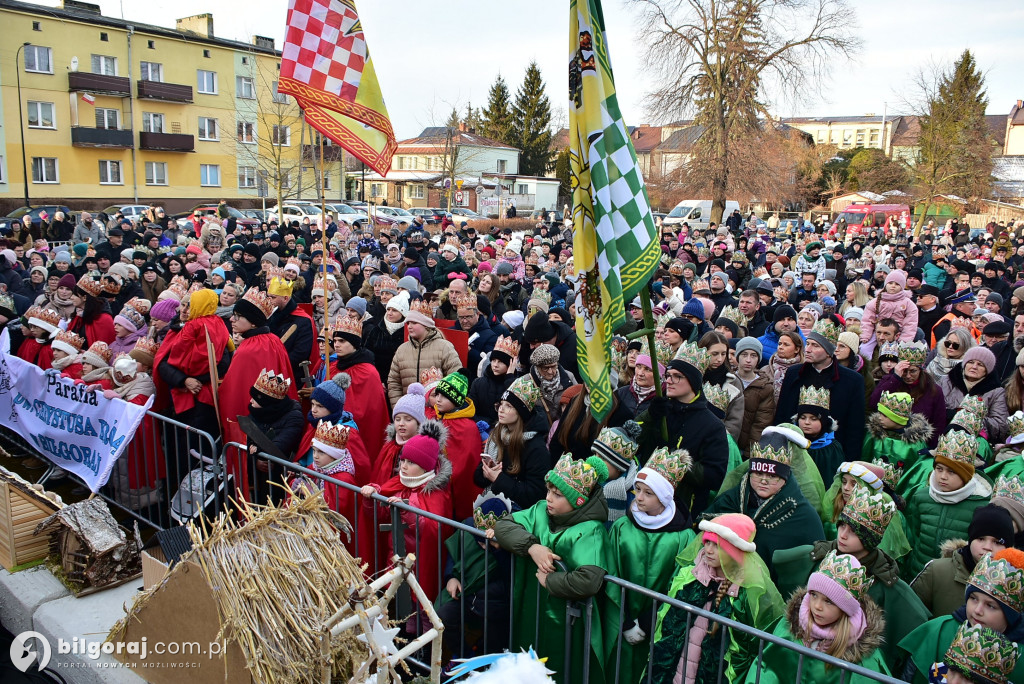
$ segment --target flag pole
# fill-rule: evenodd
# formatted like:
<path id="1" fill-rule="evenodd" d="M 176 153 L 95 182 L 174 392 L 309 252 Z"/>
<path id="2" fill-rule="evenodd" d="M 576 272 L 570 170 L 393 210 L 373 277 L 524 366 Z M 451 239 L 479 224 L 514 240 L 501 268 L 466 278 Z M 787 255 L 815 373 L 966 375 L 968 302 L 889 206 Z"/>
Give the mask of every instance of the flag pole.
<path id="1" fill-rule="evenodd" d="M 330 292 L 326 278 L 327 278 L 328 243 L 326 233 L 327 225 L 326 216 L 325 187 L 325 174 L 323 133 L 320 133 L 319 141 L 320 171 L 318 181 L 320 189 L 321 209 L 322 271 L 323 288 L 324 328 L 325 343 L 324 348 L 324 376 L 325 380 L 330 378 L 329 358 L 330 352 L 330 347 L 332 340 L 328 339 L 328 334 L 330 330 L 329 311 L 329 300 Z"/>
<path id="2" fill-rule="evenodd" d="M 646 336 L 648 343 L 648 347 L 652 362 L 651 364 L 655 390 L 655 396 L 662 397 L 661 379 L 656 349 L 656 329 L 653 314 L 651 298 L 651 280 L 639 291 L 644 323 L 643 328 L 627 335 L 628 340 L 638 339 Z M 668 436 L 666 419 L 661 417 L 661 428 L 662 438 L 667 440 Z"/>

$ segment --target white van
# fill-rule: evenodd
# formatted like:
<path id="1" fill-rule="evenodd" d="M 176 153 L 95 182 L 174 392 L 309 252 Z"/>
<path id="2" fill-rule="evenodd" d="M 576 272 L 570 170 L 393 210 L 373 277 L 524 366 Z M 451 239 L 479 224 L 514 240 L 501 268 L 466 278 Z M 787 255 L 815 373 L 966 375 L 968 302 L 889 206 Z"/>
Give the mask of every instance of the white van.
<path id="1" fill-rule="evenodd" d="M 712 206 L 712 200 L 684 200 L 677 204 L 672 210 L 662 221 L 662 226 L 678 226 L 685 222 L 693 229 L 703 230 L 709 226 Z M 738 201 L 727 201 L 722 221 L 729 217 L 734 210 L 740 210 Z"/>

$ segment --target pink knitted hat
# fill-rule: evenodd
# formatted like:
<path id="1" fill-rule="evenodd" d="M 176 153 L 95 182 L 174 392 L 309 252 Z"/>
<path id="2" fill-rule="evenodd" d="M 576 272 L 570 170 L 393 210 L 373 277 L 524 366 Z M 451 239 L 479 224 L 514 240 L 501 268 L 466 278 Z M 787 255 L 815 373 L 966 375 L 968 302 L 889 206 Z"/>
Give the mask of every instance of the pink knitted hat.
<path id="1" fill-rule="evenodd" d="M 703 541 L 713 541 L 733 559 L 738 563 L 742 562 L 743 554 L 755 552 L 757 548 L 753 542 L 756 531 L 756 526 L 753 520 L 745 515 L 737 513 L 730 513 L 717 516 L 711 520 L 702 520 L 699 524 L 699 529 L 703 531 Z"/>

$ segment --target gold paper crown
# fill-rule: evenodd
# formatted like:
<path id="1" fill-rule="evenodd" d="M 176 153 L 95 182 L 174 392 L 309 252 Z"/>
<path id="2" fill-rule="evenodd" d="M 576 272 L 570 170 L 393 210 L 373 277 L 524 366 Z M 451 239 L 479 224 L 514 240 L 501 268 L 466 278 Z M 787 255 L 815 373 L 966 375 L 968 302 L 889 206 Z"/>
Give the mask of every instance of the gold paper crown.
<path id="1" fill-rule="evenodd" d="M 159 344 L 155 341 L 145 337 L 142 337 L 137 340 L 132 350 L 138 350 L 145 354 L 155 357 L 156 354 L 159 348 Z"/>
<path id="2" fill-rule="evenodd" d="M 680 277 L 684 274 L 684 264 L 678 259 L 673 261 L 669 266 L 669 271 L 670 275 Z"/>
<path id="3" fill-rule="evenodd" d="M 334 327 L 332 329 L 332 336 L 340 334 L 350 334 L 360 338 L 362 337 L 363 322 L 343 313 L 337 317 Z"/>
<path id="4" fill-rule="evenodd" d="M 880 458 L 877 458 L 872 461 L 872 464 L 882 469 L 883 473 L 882 479 L 884 484 L 890 488 L 890 490 L 895 491 L 897 485 L 903 474 L 903 468 L 901 463 L 890 463 Z"/>
<path id="5" fill-rule="evenodd" d="M 389 276 L 383 276 L 376 281 L 376 285 L 379 285 L 381 291 L 390 291 L 397 294 L 397 281 Z"/>
<path id="6" fill-rule="evenodd" d="M 295 282 L 287 279 L 283 275 L 283 270 L 280 275 L 274 275 L 272 278 L 268 273 L 267 284 L 267 294 L 275 296 L 291 296 Z"/>
<path id="7" fill-rule="evenodd" d="M 95 297 L 99 297 L 103 289 L 103 284 L 97 279 L 88 274 L 84 274 L 77 282 L 76 287 L 91 296 Z"/>
<path id="8" fill-rule="evenodd" d="M 965 408 L 960 408 L 949 423 L 951 425 L 956 425 L 973 434 L 980 433 L 984 425 L 984 415 Z M 1011 423 L 1010 428 L 1012 433 L 1013 428 Z"/>
<path id="9" fill-rule="evenodd" d="M 314 439 L 329 447 L 337 449 L 345 449 L 349 440 L 351 427 L 341 424 L 335 424 L 325 420 L 321 420 L 318 424 L 315 434 Z"/>
<path id="10" fill-rule="evenodd" d="M 507 354 L 511 359 L 517 359 L 521 349 L 520 343 L 510 336 L 499 336 L 496 342 L 493 350 Z"/>
<path id="11" fill-rule="evenodd" d="M 875 537 L 872 546 L 877 546 L 884 534 L 885 530 L 896 511 L 896 505 L 889 496 L 883 492 L 871 490 L 867 487 L 855 487 L 852 495 L 841 513 L 842 517 Z"/>
<path id="12" fill-rule="evenodd" d="M 835 550 L 829 552 L 819 565 L 817 572 L 825 575 L 841 586 L 858 601 L 862 601 L 875 580 L 868 577 L 866 567 L 853 567 L 854 557 L 846 554 L 837 554 Z"/>
<path id="13" fill-rule="evenodd" d="M 545 479 L 554 483 L 576 509 L 583 504 L 589 497 L 594 488 L 607 478 L 607 468 L 600 458 L 592 456 L 585 460 L 576 460 L 569 454 L 563 454 L 556 463 L 554 468 L 548 473 Z"/>
<path id="14" fill-rule="evenodd" d="M 894 341 L 890 342 L 883 342 L 879 348 L 879 358 L 886 357 L 891 357 L 898 358 L 899 350 L 899 343 Z"/>
<path id="15" fill-rule="evenodd" d="M 981 396 L 967 395 L 962 400 L 959 409 L 970 411 L 976 414 L 983 420 L 987 415 L 987 407 L 984 400 Z"/>
<path id="16" fill-rule="evenodd" d="M 59 343 L 75 350 L 68 354 L 73 354 L 81 351 L 84 345 L 85 340 L 80 336 L 70 331 L 64 330 L 59 330 L 55 337 L 53 344 L 56 345 Z"/>
<path id="17" fill-rule="evenodd" d="M 1006 636 L 980 624 L 972 626 L 966 620 L 959 628 L 953 641 L 944 656 L 947 666 L 977 681 L 977 678 L 999 684 L 1008 682 L 1016 666 L 1019 655 L 1018 646 Z"/>
<path id="18" fill-rule="evenodd" d="M 909 343 L 901 342 L 898 348 L 898 358 L 900 362 L 907 362 L 912 365 L 921 366 L 925 364 L 927 359 L 928 349 L 924 343 L 912 342 Z"/>
<path id="19" fill-rule="evenodd" d="M 108 274 L 103 276 L 101 283 L 103 293 L 116 297 L 120 292 L 122 286 L 121 277 L 112 274 Z"/>
<path id="20" fill-rule="evenodd" d="M 430 368 L 423 370 L 420 375 L 420 382 L 425 388 L 429 386 L 435 385 L 445 376 L 442 370 L 436 367 L 430 367 Z"/>
<path id="21" fill-rule="evenodd" d="M 265 317 L 269 318 L 273 312 L 275 305 L 268 299 L 267 294 L 255 287 L 251 287 L 246 292 L 243 299 L 256 307 Z"/>
<path id="22" fill-rule="evenodd" d="M 746 329 L 748 323 L 748 319 L 737 307 L 727 306 L 722 309 L 717 320 L 724 318 L 733 321 L 738 327 Z"/>
<path id="23" fill-rule="evenodd" d="M 978 562 L 967 583 L 976 587 L 1018 613 L 1024 612 L 1024 569 L 1016 567 L 1008 560 L 1003 558 L 997 559 L 989 552 Z M 1012 539 L 1002 541 L 1008 544 L 1012 544 Z"/>
<path id="24" fill-rule="evenodd" d="M 169 287 L 174 286 L 178 286 L 183 292 L 186 291 L 189 284 L 188 280 L 183 275 L 179 274 L 172 277 L 169 283 Z"/>
<path id="25" fill-rule="evenodd" d="M 546 304 L 550 305 L 551 301 L 551 295 L 549 291 L 543 290 L 535 290 L 531 293 L 530 299 L 535 299 L 543 302 Z"/>
<path id="26" fill-rule="evenodd" d="M 298 258 L 293 256 L 294 257 L 289 257 L 286 261 L 285 266 L 292 265 L 299 268 L 301 272 L 301 263 Z"/>
<path id="27" fill-rule="evenodd" d="M 30 325 L 35 325 L 45 329 L 52 334 L 56 329 L 60 321 L 60 316 L 56 311 L 36 306 L 32 306 L 26 313 L 26 317 Z"/>
<path id="28" fill-rule="evenodd" d="M 165 292 L 170 293 L 170 296 L 180 302 L 184 299 L 187 293 L 187 288 L 179 283 L 175 283 L 169 286 Z"/>
<path id="29" fill-rule="evenodd" d="M 410 302 L 410 311 L 415 311 L 420 313 L 429 318 L 433 317 L 434 312 L 433 307 L 424 299 L 420 298 Z"/>
<path id="30" fill-rule="evenodd" d="M 998 476 L 993 492 L 992 497 L 994 499 L 998 497 L 1009 499 L 1024 507 L 1024 482 L 1020 476 L 1014 476 L 1010 477 L 1004 476 Z"/>
<path id="31" fill-rule="evenodd" d="M 692 460 L 688 451 L 684 449 L 671 451 L 666 447 L 655 449 L 644 468 L 652 470 L 658 473 L 668 481 L 674 488 L 680 483 L 692 466 Z"/>
<path id="32" fill-rule="evenodd" d="M 830 319 L 820 319 L 813 327 L 812 332 L 816 333 L 825 338 L 828 342 L 834 346 L 838 343 L 839 335 L 841 331 Z"/>
<path id="33" fill-rule="evenodd" d="M 1010 437 L 1014 437 L 1024 433 L 1024 412 L 1018 411 L 1008 418 L 1008 425 Z"/>
<path id="34" fill-rule="evenodd" d="M 904 419 L 909 419 L 912 411 L 913 399 L 909 393 L 903 392 L 895 392 L 883 391 L 879 399 L 879 408 L 883 407 L 894 414 Z"/>
<path id="35" fill-rule="evenodd" d="M 108 344 L 102 341 L 95 341 L 84 353 L 96 356 L 104 362 L 104 364 L 109 365 L 113 354 Z"/>
<path id="36" fill-rule="evenodd" d="M 127 301 L 125 305 L 131 307 L 138 312 L 146 316 L 150 311 L 152 305 L 149 300 L 139 297 L 133 297 Z"/>
<path id="37" fill-rule="evenodd" d="M 470 294 L 463 294 L 459 293 L 449 297 L 449 300 L 453 308 L 457 310 L 462 309 L 476 309 L 478 304 L 475 296 Z"/>
<path id="38" fill-rule="evenodd" d="M 273 371 L 264 368 L 255 383 L 254 387 L 258 392 L 276 399 L 283 399 L 287 394 L 292 381 L 282 374 L 278 374 Z"/>
<path id="39" fill-rule="evenodd" d="M 713 406 L 718 409 L 723 413 L 727 413 L 729 402 L 729 397 L 728 392 L 724 386 L 705 383 L 703 387 L 703 392 L 707 401 Z"/>
<path id="40" fill-rule="evenodd" d="M 974 435 L 960 430 L 953 430 L 940 436 L 934 453 L 934 457 L 942 456 L 952 461 L 966 463 L 973 465 L 977 452 L 977 442 Z"/>
<path id="41" fill-rule="evenodd" d="M 628 421 L 624 426 L 615 428 L 607 427 L 601 429 L 593 445 L 594 453 L 599 456 L 607 454 L 609 450 L 622 459 L 629 462 L 635 462 L 638 445 L 636 441 L 640 431 L 639 425 L 632 421 Z"/>
<path id="42" fill-rule="evenodd" d="M 702 278 L 694 280 L 691 284 L 691 289 L 693 293 L 698 293 L 704 291 L 711 291 L 707 280 Z"/>
<path id="43" fill-rule="evenodd" d="M 487 491 L 476 498 L 473 505 L 473 516 L 474 526 L 480 531 L 492 530 L 499 521 L 511 515 L 513 504 L 504 494 L 496 494 L 491 491 Z M 489 509 L 499 509 L 503 507 L 504 511 L 497 513 L 493 510 L 484 511 L 484 505 Z"/>
<path id="44" fill-rule="evenodd" d="M 811 406 L 821 408 L 827 411 L 830 409 L 830 395 L 827 389 L 814 386 L 805 386 L 800 389 L 798 400 L 799 406 Z"/>
<path id="45" fill-rule="evenodd" d="M 790 456 L 789 449 L 784 447 L 776 448 L 769 445 L 751 444 L 750 458 L 763 460 L 774 461 L 786 465 L 790 464 Z"/>
<path id="46" fill-rule="evenodd" d="M 680 345 L 673 358 L 696 368 L 703 375 L 710 363 L 710 356 L 706 349 L 699 347 L 695 343 L 685 342 Z"/>

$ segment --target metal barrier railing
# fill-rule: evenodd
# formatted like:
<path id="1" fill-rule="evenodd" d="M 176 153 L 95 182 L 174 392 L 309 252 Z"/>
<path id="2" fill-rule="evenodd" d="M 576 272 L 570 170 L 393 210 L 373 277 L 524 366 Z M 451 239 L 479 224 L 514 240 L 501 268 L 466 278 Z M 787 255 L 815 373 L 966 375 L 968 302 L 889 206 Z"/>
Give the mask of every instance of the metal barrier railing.
<path id="1" fill-rule="evenodd" d="M 346 490 L 358 497 L 354 511 L 352 548 L 372 550 L 360 559 L 368 565 L 367 574 L 374 578 L 387 570 L 389 562 L 380 563 L 381 534 L 388 536 L 394 552 L 401 556 L 408 552 L 415 553 L 419 564 L 428 559 L 444 569 L 446 565 L 445 540 L 459 534 L 454 548 L 463 550 L 465 542 L 482 543 L 485 568 L 490 568 L 497 555 L 481 532 L 472 526 L 418 509 L 402 501 L 391 501 L 375 493 L 370 498 L 376 505 L 366 511 L 358 487 L 288 461 L 264 453 L 248 454 L 242 444 L 228 443 L 224 451 L 238 450 L 251 460 L 249 472 L 253 474 L 256 461 L 266 461 L 284 475 L 301 476 Z M 556 675 L 557 681 L 591 681 L 591 653 L 579 653 L 573 637 L 582 628 L 582 644 L 589 648 L 596 610 L 594 597 L 581 601 L 567 601 L 564 640 L 541 632 L 540 612 L 547 595 L 538 590 L 535 596 L 515 596 L 515 582 L 508 583 L 507 617 L 499 606 L 503 603 L 491 596 L 492 583 L 500 585 L 502 575 L 514 578 L 517 564 L 532 562 L 510 554 L 510 566 L 505 573 L 500 567 L 496 577 L 490 572 L 484 572 L 480 615 L 472 615 L 464 593 L 456 611 L 450 608 L 444 636 L 446 659 L 475 655 L 469 647 L 477 646 L 483 654 L 507 648 L 515 652 L 516 606 L 532 599 L 535 618 L 532 643 L 543 657 L 556 642 L 562 644 L 564 658 L 562 671 Z M 754 681 L 759 682 L 765 646 L 770 643 L 797 653 L 797 668 L 792 681 L 800 682 L 806 659 L 822 661 L 840 673 L 839 684 L 845 684 L 854 674 L 872 681 L 896 684 L 901 680 L 861 667 L 611 575 L 605 575 L 605 582 L 620 593 L 618 626 L 625 620 L 626 594 L 636 594 L 651 600 L 651 626 L 663 605 L 686 611 L 685 642 L 695 619 L 702 617 L 722 630 L 732 630 L 757 640 L 757 654 L 751 666 L 757 668 Z M 603 663 L 599 654 L 595 661 L 606 669 L 605 681 L 634 684 L 629 675 L 621 671 L 624 648 L 632 648 L 624 639 L 620 628 L 612 651 Z M 419 607 L 410 604 L 407 592 L 393 618 L 412 616 L 405 624 L 412 636 L 421 634 L 425 626 Z M 450 530 L 450 534 L 439 535 L 436 549 L 421 548 L 419 527 L 424 519 Z M 423 589 L 434 599 L 445 590 L 444 571 L 439 571 L 432 586 L 423 585 Z M 645 644 L 648 663 L 654 650 L 653 629 Z M 429 671 L 429 661 L 412 657 L 410 662 Z M 724 660 L 726 641 L 724 637 L 720 640 L 719 663 Z M 383 525 L 377 511 L 382 506 L 389 510 Z M 653 683 L 653 673 L 647 667 L 643 681 Z M 581 675 L 574 675 L 572 663 L 582 663 Z M 460 584 L 466 589 L 465 567 L 461 566 Z M 415 548 L 403 548 L 411 533 Z M 367 522 L 366 514 L 372 515 L 372 526 L 361 526 Z M 719 668 L 717 683 L 723 682 L 723 671 Z M 370 530 L 373 540 L 360 539 Z M 411 532 L 407 521 L 410 515 L 413 523 Z M 686 664 L 686 648 L 680 654 Z M 257 488 L 249 484 L 249 492 Z"/>

